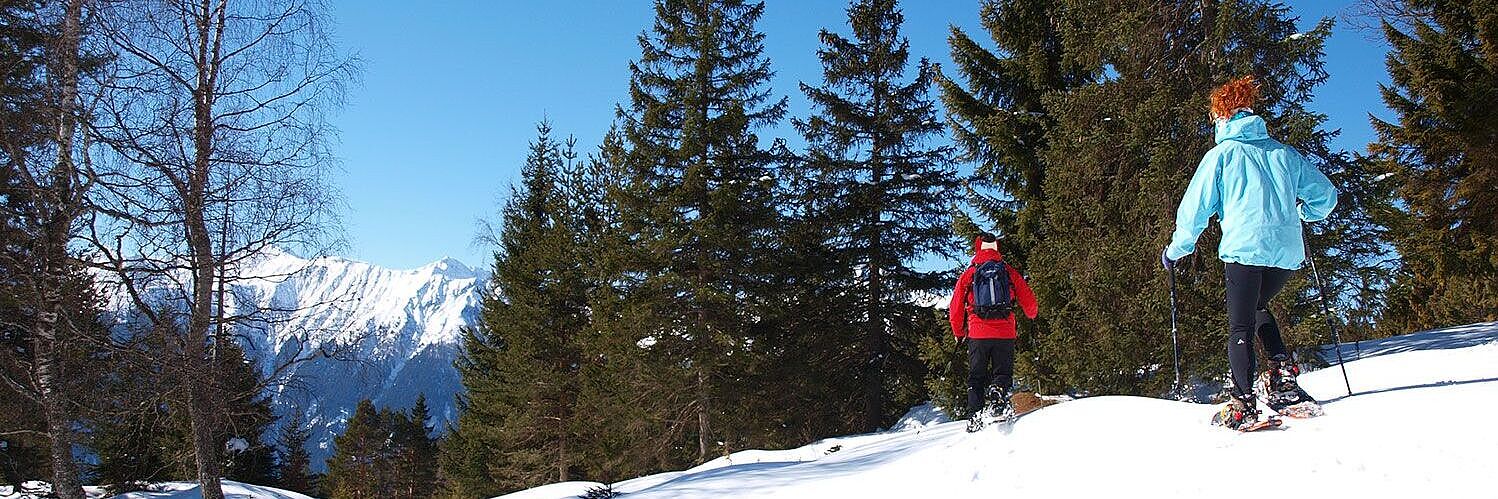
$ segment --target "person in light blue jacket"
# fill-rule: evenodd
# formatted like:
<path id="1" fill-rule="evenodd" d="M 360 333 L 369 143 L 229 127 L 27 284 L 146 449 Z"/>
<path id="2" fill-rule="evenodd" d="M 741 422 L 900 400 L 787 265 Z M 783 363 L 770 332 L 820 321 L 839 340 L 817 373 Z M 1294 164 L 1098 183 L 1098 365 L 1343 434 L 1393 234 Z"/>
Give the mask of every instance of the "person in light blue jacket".
<path id="1" fill-rule="evenodd" d="M 1337 192 L 1330 180 L 1296 150 L 1269 137 L 1265 121 L 1250 108 L 1258 101 L 1258 86 L 1250 76 L 1220 86 L 1211 95 L 1216 145 L 1202 158 L 1179 206 L 1172 238 L 1162 255 L 1162 263 L 1172 272 L 1177 261 L 1195 251 L 1198 237 L 1215 215 L 1223 232 L 1217 255 L 1225 264 L 1227 308 L 1230 331 L 1227 348 L 1232 374 L 1233 400 L 1225 411 L 1228 427 L 1259 420 L 1253 385 L 1256 362 L 1253 343 L 1256 335 L 1270 357 L 1266 381 L 1270 393 L 1296 393 L 1307 398 L 1294 382 L 1295 367 L 1289 360 L 1275 319 L 1268 309 L 1268 303 L 1306 259 L 1301 223 L 1325 219 L 1336 205 Z M 1296 402 L 1269 396 L 1277 402 Z"/>

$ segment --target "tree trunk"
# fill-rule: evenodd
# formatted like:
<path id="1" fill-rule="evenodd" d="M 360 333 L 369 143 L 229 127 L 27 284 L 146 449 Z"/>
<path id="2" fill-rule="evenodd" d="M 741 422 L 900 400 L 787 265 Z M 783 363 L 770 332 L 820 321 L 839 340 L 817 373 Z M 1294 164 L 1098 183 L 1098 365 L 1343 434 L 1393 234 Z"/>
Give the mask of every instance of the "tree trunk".
<path id="1" fill-rule="evenodd" d="M 51 173 L 50 202 L 43 227 L 43 239 L 39 244 L 41 251 L 39 291 L 41 304 L 36 313 L 36 361 L 37 381 L 49 434 L 54 494 L 63 499 L 84 499 L 84 493 L 72 449 L 73 418 L 67 398 L 60 385 L 62 381 L 59 329 L 59 320 L 63 312 L 62 286 L 66 279 L 67 244 L 75 214 L 73 139 L 77 129 L 74 109 L 77 99 L 77 67 L 82 0 L 69 0 L 66 5 L 56 52 L 52 59 L 59 89 L 59 97 L 55 111 L 58 119 L 56 134 L 57 160 Z"/>
<path id="2" fill-rule="evenodd" d="M 706 456 L 708 455 L 709 439 L 709 401 L 706 377 L 701 367 L 696 371 L 697 379 L 697 401 L 698 409 L 697 413 L 699 430 L 698 434 L 699 452 L 698 463 L 707 462 Z"/>
<path id="3" fill-rule="evenodd" d="M 884 292 L 883 271 L 883 235 L 882 214 L 886 195 L 884 183 L 886 175 L 884 160 L 884 144 L 881 131 L 875 131 L 872 137 L 869 162 L 871 186 L 875 191 L 871 204 L 868 256 L 868 300 L 865 306 L 865 321 L 866 375 L 864 381 L 864 429 L 868 431 L 877 430 L 882 422 L 885 403 L 884 380 L 888 354 L 887 323 L 882 315 Z M 872 108 L 877 123 L 879 114 L 883 112 L 881 100 L 882 91 L 876 84 Z"/>
<path id="4" fill-rule="evenodd" d="M 196 54 L 197 86 L 194 90 L 194 162 L 187 178 L 186 192 L 183 201 L 184 221 L 190 264 L 193 273 L 189 322 L 187 330 L 188 407 L 196 465 L 203 499 L 224 499 L 221 483 L 221 465 L 219 461 L 219 445 L 214 436 L 217 413 L 210 387 L 216 380 L 212 372 L 214 365 L 206 355 L 214 311 L 212 299 L 218 262 L 216 258 L 206 218 L 207 192 L 214 148 L 213 135 L 215 129 L 214 110 L 217 85 L 217 72 L 220 66 L 219 52 L 226 8 L 224 0 L 219 0 L 216 9 L 212 0 L 203 0 L 197 13 L 198 43 Z"/>
<path id="5" fill-rule="evenodd" d="M 64 499 L 81 499 L 85 498 L 72 450 L 73 422 L 65 395 L 59 385 L 62 378 L 59 367 L 60 356 L 57 352 L 58 313 L 61 309 L 61 296 L 56 289 L 44 291 L 45 310 L 37 312 L 36 349 L 37 375 L 50 441 L 53 489 L 57 497 Z M 58 265 L 48 262 L 49 272 Z"/>

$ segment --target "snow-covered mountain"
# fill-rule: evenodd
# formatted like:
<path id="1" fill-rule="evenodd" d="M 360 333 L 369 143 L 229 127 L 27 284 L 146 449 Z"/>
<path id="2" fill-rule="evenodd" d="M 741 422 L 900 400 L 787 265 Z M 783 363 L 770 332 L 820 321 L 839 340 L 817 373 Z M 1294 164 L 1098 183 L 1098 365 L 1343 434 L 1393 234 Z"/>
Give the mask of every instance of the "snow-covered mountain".
<path id="1" fill-rule="evenodd" d="M 305 412 L 313 431 L 309 450 L 318 471 L 332 451 L 332 438 L 342 431 L 346 419 L 361 399 L 372 399 L 376 407 L 409 408 L 420 394 L 425 394 L 437 429 L 456 416 L 454 396 L 461 388 L 453 362 L 460 349 L 460 328 L 475 322 L 487 274 L 448 257 L 413 270 L 394 270 L 337 257 L 304 259 L 283 251 L 267 250 L 236 269 L 238 275 L 255 277 L 231 287 L 230 309 L 239 314 L 254 306 L 258 320 L 239 327 L 247 356 L 256 361 L 267 375 L 283 381 L 272 395 L 278 414 L 289 414 L 293 406 Z M 114 308 L 124 308 L 123 297 L 118 297 Z"/>
<path id="2" fill-rule="evenodd" d="M 445 258 L 413 270 L 394 270 L 336 257 L 306 260 L 279 252 L 257 263 L 254 275 L 290 275 L 284 279 L 267 279 L 235 291 L 239 296 L 252 295 L 263 308 L 294 311 L 253 337 L 250 355 L 259 359 L 266 370 L 296 355 L 306 355 L 320 350 L 337 352 L 334 358 L 316 358 L 293 365 L 289 373 L 292 382 L 273 396 L 278 408 L 301 407 L 314 429 L 312 456 L 318 470 L 331 451 L 331 438 L 342 431 L 345 421 L 360 399 L 371 398 L 376 407 L 409 408 L 420 394 L 425 394 L 437 428 L 457 416 L 454 397 L 461 389 L 453 362 L 460 350 L 460 329 L 476 321 L 486 274 L 474 270 L 455 259 Z"/>
<path id="3" fill-rule="evenodd" d="M 1341 371 L 1334 367 L 1304 374 L 1299 380 L 1307 391 L 1324 402 L 1326 415 L 1309 420 L 1288 420 L 1282 429 L 1243 434 L 1207 424 L 1214 406 L 1139 397 L 1105 396 L 1079 399 L 1044 408 L 1009 425 L 998 425 L 973 434 L 929 411 L 913 413 L 889 432 L 826 439 L 797 449 L 741 451 L 684 471 L 662 473 L 611 484 L 612 490 L 633 498 L 737 497 L 1177 497 L 1260 496 L 1392 498 L 1431 497 L 1495 497 L 1492 473 L 1498 466 L 1498 428 L 1490 420 L 1498 405 L 1498 322 L 1412 334 L 1342 347 L 1353 395 L 1348 397 Z M 563 482 L 518 492 L 504 499 L 548 499 L 578 496 L 603 485 L 591 482 Z"/>

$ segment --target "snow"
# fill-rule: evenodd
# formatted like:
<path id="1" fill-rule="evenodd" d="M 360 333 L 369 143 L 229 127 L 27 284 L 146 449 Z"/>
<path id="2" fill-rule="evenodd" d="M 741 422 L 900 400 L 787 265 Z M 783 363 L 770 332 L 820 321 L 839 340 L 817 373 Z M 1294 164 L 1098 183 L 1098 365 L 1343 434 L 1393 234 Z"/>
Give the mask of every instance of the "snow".
<path id="1" fill-rule="evenodd" d="M 742 451 L 684 471 L 647 476 L 612 484 L 631 498 L 750 497 L 1214 497 L 1236 489 L 1249 496 L 1265 495 L 1269 489 L 1294 490 L 1297 497 L 1496 497 L 1490 474 L 1498 463 L 1498 430 L 1488 416 L 1498 409 L 1498 323 L 1484 323 L 1341 346 L 1354 395 L 1348 398 L 1340 369 L 1334 367 L 1306 373 L 1299 378 L 1305 390 L 1325 402 L 1325 417 L 1287 421 L 1284 428 L 1243 435 L 1206 424 L 1215 406 L 1140 397 L 1108 396 L 1079 399 L 1047 407 L 1012 424 L 968 435 L 962 422 L 948 422 L 929 406 L 917 407 L 888 432 L 825 439 L 796 449 Z M 566 481 L 503 497 L 532 499 L 573 497 L 601 484 Z"/>
<path id="2" fill-rule="evenodd" d="M 268 487 L 240 483 L 226 480 L 221 483 L 226 499 L 310 499 L 312 497 L 297 493 Z M 150 491 L 136 492 L 118 495 L 113 499 L 202 499 L 198 484 L 194 483 L 173 482 L 162 484 L 152 487 Z"/>
<path id="3" fill-rule="evenodd" d="M 169 482 L 152 485 L 144 491 L 115 495 L 111 499 L 200 499 L 199 487 L 197 483 L 177 482 Z M 221 485 L 227 499 L 313 499 L 306 495 L 263 486 L 259 486 L 224 480 Z M 32 499 L 46 496 L 18 494 L 9 486 L 0 486 L 0 499 Z M 101 487 L 85 487 L 85 492 L 90 499 L 102 499 L 110 496 Z M 50 491 L 50 485 L 42 482 L 27 482 L 27 489 L 34 491 L 40 489 Z"/>

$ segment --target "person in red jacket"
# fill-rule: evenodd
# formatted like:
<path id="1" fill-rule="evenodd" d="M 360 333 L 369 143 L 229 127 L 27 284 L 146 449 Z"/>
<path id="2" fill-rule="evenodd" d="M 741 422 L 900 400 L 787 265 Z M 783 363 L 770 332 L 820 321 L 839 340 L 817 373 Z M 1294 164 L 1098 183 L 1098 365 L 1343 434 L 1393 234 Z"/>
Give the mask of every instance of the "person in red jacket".
<path id="1" fill-rule="evenodd" d="M 1017 305 L 1027 318 L 1034 319 L 1038 312 L 1037 302 L 1028 284 L 1017 270 L 1003 262 L 997 239 L 992 233 L 984 233 L 975 240 L 975 254 L 970 265 L 957 282 L 949 308 L 949 320 L 957 341 L 967 340 L 969 367 L 967 404 L 972 423 L 981 424 L 980 410 L 992 417 L 1008 410 L 1009 392 L 1012 386 L 1015 343 L 1017 337 L 1016 322 L 1013 306 Z M 996 312 L 984 302 L 1001 302 Z M 1007 278 L 995 274 L 996 270 L 1007 273 Z M 1010 289 L 999 289 L 1006 281 Z M 998 266 L 984 266 L 992 261 Z M 990 404 L 984 407 L 985 397 Z"/>

